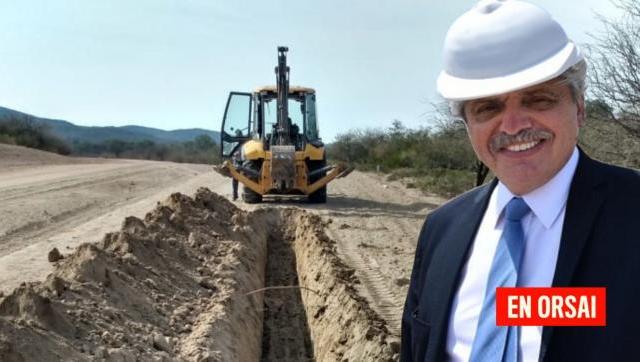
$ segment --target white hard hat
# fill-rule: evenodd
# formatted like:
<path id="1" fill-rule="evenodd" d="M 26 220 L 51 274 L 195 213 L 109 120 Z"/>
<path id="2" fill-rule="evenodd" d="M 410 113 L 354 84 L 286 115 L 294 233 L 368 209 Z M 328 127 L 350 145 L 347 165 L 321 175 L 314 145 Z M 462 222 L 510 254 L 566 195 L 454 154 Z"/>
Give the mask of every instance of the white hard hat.
<path id="1" fill-rule="evenodd" d="M 444 65 L 437 81 L 438 92 L 447 100 L 469 100 L 501 94 L 541 83 L 557 76 L 584 58 L 576 46 L 568 38 L 562 27 L 544 10 L 532 4 L 518 0 L 482 0 L 471 9 L 458 18 L 450 27 L 444 43 Z"/>

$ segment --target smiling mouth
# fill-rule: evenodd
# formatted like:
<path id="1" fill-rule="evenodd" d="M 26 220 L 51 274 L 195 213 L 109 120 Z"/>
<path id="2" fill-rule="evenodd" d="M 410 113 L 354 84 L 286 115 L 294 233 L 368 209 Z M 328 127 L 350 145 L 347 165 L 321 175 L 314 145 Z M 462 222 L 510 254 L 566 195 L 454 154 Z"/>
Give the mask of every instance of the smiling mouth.
<path id="1" fill-rule="evenodd" d="M 545 140 L 535 140 L 537 141 L 533 141 L 524 143 L 514 144 L 507 146 L 503 148 L 512 152 L 521 152 L 526 151 L 534 147 L 544 141 Z"/>
<path id="2" fill-rule="evenodd" d="M 553 134 L 549 131 L 538 129 L 526 129 L 519 132 L 515 135 L 510 135 L 502 132 L 492 137 L 489 146 L 490 150 L 495 153 L 506 151 L 516 153 L 525 152 L 538 147 L 546 141 L 553 139 Z"/>

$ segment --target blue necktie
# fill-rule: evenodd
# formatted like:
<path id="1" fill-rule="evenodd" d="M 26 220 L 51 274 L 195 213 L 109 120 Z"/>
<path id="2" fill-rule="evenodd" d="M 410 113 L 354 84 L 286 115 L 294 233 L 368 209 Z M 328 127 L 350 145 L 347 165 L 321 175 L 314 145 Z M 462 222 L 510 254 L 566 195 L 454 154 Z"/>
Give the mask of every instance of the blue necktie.
<path id="1" fill-rule="evenodd" d="M 522 198 L 512 198 L 506 206 L 504 228 L 496 249 L 489 276 L 484 300 L 470 357 L 470 362 L 518 362 L 518 327 L 496 326 L 496 310 L 495 300 L 497 287 L 517 287 L 519 269 L 524 248 L 524 235 L 521 220 L 530 210 Z"/>

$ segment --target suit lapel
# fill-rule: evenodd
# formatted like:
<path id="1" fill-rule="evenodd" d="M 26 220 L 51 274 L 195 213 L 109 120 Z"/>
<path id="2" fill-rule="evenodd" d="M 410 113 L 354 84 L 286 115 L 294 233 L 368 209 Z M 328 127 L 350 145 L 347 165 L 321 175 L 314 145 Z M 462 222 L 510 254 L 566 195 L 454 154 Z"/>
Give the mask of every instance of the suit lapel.
<path id="1" fill-rule="evenodd" d="M 452 300 L 460 280 L 461 271 L 466 261 L 469 248 L 472 243 L 485 211 L 491 194 L 498 182 L 495 178 L 490 184 L 485 187 L 474 197 L 473 202 L 467 209 L 460 211 L 459 216 L 450 227 L 453 231 L 446 239 L 441 241 L 441 246 L 434 255 L 429 268 L 428 279 L 425 285 L 434 286 L 428 291 L 432 304 L 432 338 L 424 360 L 431 361 L 441 360 L 445 352 L 445 345 Z"/>
<path id="2" fill-rule="evenodd" d="M 570 285 L 584 247 L 595 219 L 602 204 L 605 196 L 604 187 L 598 187 L 604 183 L 597 171 L 597 164 L 580 151 L 580 158 L 571 185 L 568 197 L 560 245 L 552 287 L 564 287 Z M 540 361 L 544 360 L 554 328 L 545 326 L 543 329 L 539 359 Z"/>

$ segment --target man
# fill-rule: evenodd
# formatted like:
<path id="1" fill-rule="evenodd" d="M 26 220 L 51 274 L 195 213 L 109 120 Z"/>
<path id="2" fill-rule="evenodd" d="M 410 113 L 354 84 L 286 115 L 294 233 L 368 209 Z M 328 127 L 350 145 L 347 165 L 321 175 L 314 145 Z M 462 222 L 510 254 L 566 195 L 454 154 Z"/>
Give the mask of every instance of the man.
<path id="1" fill-rule="evenodd" d="M 419 237 L 411 280 L 402 321 L 401 361 L 567 361 L 640 360 L 640 213 L 640 176 L 638 172 L 601 163 L 591 159 L 576 146 L 578 131 L 585 118 L 584 94 L 585 60 L 559 24 L 540 8 L 519 0 L 489 0 L 480 2 L 451 25 L 444 44 L 444 68 L 438 79 L 438 91 L 449 101 L 453 111 L 464 119 L 474 151 L 497 177 L 492 182 L 455 198 L 429 215 Z M 607 327 L 502 327 L 495 324 L 495 288 L 500 287 L 535 287 L 593 286 L 607 288 Z"/>
<path id="2" fill-rule="evenodd" d="M 233 178 L 232 181 L 232 200 L 235 201 L 238 199 L 238 189 L 239 183 L 237 179 Z"/>
<path id="3" fill-rule="evenodd" d="M 242 166 L 241 154 L 240 149 L 238 149 L 232 154 L 231 159 L 234 167 L 237 169 L 241 168 Z M 235 201 L 238 199 L 238 188 L 239 184 L 238 180 L 232 177 L 232 200 Z"/>

